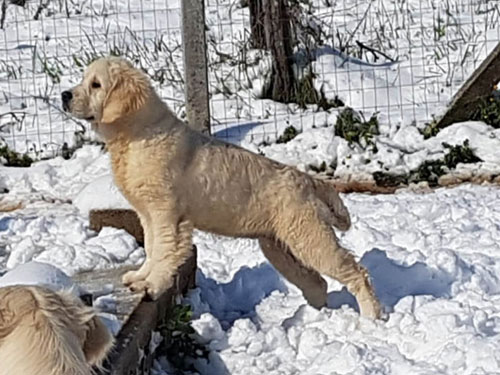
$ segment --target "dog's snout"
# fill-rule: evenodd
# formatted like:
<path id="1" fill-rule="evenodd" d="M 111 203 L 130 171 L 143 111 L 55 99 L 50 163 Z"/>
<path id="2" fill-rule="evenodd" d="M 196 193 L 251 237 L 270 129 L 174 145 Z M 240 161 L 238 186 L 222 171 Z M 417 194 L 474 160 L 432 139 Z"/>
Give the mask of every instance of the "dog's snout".
<path id="1" fill-rule="evenodd" d="M 69 103 L 73 97 L 73 95 L 71 91 L 63 91 L 61 95 L 63 105 L 63 109 L 68 110 L 69 106 Z"/>

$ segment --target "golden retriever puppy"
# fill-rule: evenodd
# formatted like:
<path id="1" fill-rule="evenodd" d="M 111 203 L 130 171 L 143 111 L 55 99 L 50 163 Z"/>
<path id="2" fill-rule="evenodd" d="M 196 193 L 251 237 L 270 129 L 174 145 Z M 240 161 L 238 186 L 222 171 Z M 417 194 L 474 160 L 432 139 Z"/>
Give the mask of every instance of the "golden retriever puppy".
<path id="1" fill-rule="evenodd" d="M 332 225 L 345 231 L 350 225 L 350 217 L 338 194 L 329 183 L 316 179 L 291 167 L 197 132 L 178 119 L 154 91 L 147 76 L 122 58 L 109 57 L 96 60 L 86 70 L 82 82 L 71 90 L 62 93 L 63 108 L 78 118 L 88 120 L 104 140 L 110 153 L 115 182 L 138 213 L 145 232 L 146 259 L 140 270 L 124 274 L 123 282 L 135 290 L 143 290 L 154 299 L 172 285 L 174 273 L 190 254 L 193 228 L 226 236 L 258 238 L 265 255 L 284 276 L 302 290 L 307 300 L 316 307 L 325 306 L 327 296 L 326 285 L 320 273 L 334 278 L 347 286 L 357 299 L 362 315 L 379 318 L 380 306 L 372 287 L 366 270 L 356 262 L 352 254 L 339 246 Z"/>
<path id="2" fill-rule="evenodd" d="M 112 345 L 113 340 L 108 330 L 92 308 L 86 306 L 70 292 L 56 292 L 39 286 L 9 286 L 0 288 L 0 375 L 92 375 L 92 366 L 99 366 Z"/>

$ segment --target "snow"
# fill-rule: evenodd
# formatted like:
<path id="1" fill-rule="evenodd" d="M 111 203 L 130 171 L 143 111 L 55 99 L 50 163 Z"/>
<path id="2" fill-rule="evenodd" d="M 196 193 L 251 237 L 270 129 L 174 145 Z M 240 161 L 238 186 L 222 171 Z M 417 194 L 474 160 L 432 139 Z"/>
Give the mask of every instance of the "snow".
<path id="1" fill-rule="evenodd" d="M 81 214 L 88 216 L 90 210 L 95 209 L 130 209 L 131 205 L 122 194 L 114 182 L 112 175 L 108 174 L 109 175 L 104 175 L 89 183 L 78 193 L 73 201 L 73 203 L 79 210 Z"/>
<path id="2" fill-rule="evenodd" d="M 337 237 L 370 270 L 377 293 L 389 315 L 387 321 L 372 321 L 359 316 L 354 298 L 336 281 L 329 279 L 328 307 L 318 311 L 307 305 L 299 290 L 282 278 L 261 253 L 256 240 L 230 239 L 195 231 L 194 241 L 198 248 L 197 286 L 183 301 L 192 305 L 196 338 L 210 349 L 209 359 L 194 362 L 200 374 L 267 374 L 271 375 L 396 374 L 500 375 L 500 190 L 494 186 L 465 185 L 424 194 L 404 190 L 392 195 L 342 195 L 352 215 L 353 227 Z M 365 42 L 378 39 L 385 54 L 399 61 L 373 61 L 369 54 L 359 59 L 326 46 L 337 46 L 337 40 L 325 39 L 325 48 L 316 50 L 312 68 L 329 99 L 337 95 L 348 105 L 364 111 L 366 117 L 379 110 L 380 135 L 374 138 L 378 152 L 352 144 L 333 134 L 338 111 L 319 111 L 312 105 L 303 112 L 294 104 L 287 105 L 258 98 L 269 74 L 270 56 L 255 50 L 246 51 L 244 64 L 218 61 L 226 54 L 240 61 L 248 27 L 248 9 L 235 7 L 232 1 L 206 1 L 209 46 L 211 103 L 214 135 L 305 171 L 325 163 L 339 179 L 366 180 L 376 171 L 405 173 L 427 160 L 441 159 L 446 152 L 443 142 L 455 146 L 467 140 L 482 162 L 471 165 L 458 165 L 454 175 L 484 174 L 491 177 L 500 174 L 500 131 L 478 121 L 454 124 L 426 141 L 418 129 L 440 112 L 456 90 L 499 40 L 498 19 L 487 1 L 443 2 L 409 0 L 404 2 L 312 1 L 311 11 L 323 28 L 333 27 L 342 36 Z M 31 150 L 38 158 L 59 151 L 63 142 L 74 143 L 74 130 L 82 127 L 58 112 L 60 91 L 74 85 L 82 74 L 74 59 L 86 57 L 84 51 L 104 51 L 112 47 L 129 52 L 149 73 L 162 72 L 173 77 L 173 81 L 154 84 L 178 114 L 183 115 L 184 88 L 175 78 L 183 75 L 179 22 L 180 2 L 93 2 L 68 7 L 71 17 L 54 17 L 53 23 L 31 20 L 36 4 L 27 2 L 26 10 L 9 4 L 2 36 L 10 56 L 0 68 L 0 89 L 8 94 L 0 102 L 0 113 L 27 112 L 22 129 L 8 114 L 0 118 L 0 138 L 17 151 Z M 112 181 L 108 155 L 100 146 L 83 146 L 68 161 L 60 157 L 38 162 L 27 168 L 0 168 L 0 211 L 0 272 L 9 271 L 0 281 L 49 284 L 56 288 L 70 284 L 68 278 L 80 272 L 142 263 L 145 252 L 127 232 L 107 227 L 97 234 L 88 228 L 88 211 L 93 208 L 130 208 Z M 57 85 L 43 73 L 41 56 L 34 57 L 35 45 L 46 54 L 45 61 L 63 70 Z M 115 302 L 108 285 L 103 285 L 94 305 L 112 313 Z M 287 144 L 272 143 L 290 124 L 302 132 Z M 128 11 L 139 11 L 156 31 L 134 34 L 131 30 L 143 29 L 142 18 Z M 121 328 L 113 313 L 101 314 L 114 334 Z M 166 358 L 157 359 L 154 374 L 171 374 Z M 444 38 L 435 35 L 438 19 L 445 20 Z M 164 36 L 165 49 L 154 47 L 158 33 Z M 73 33 L 83 27 L 90 30 L 89 39 Z M 47 12 L 58 13 L 57 3 L 49 2 Z M 2 213 L 3 203 L 21 208 Z M 369 10 L 361 26 L 357 17 Z M 300 75 L 302 68 L 297 60 L 294 70 Z M 13 21 L 30 18 L 19 27 Z"/>
<path id="3" fill-rule="evenodd" d="M 60 157 L 34 163 L 30 168 L 15 168 L 1 169 L 9 172 L 1 174 L 0 187 L 9 191 L 9 197 L 13 199 L 18 198 L 28 202 L 46 201 L 58 200 L 62 203 L 74 199 L 76 195 L 85 185 L 98 177 L 109 173 L 109 156 L 98 146 L 84 146 L 76 151 L 74 159 L 66 160 Z"/>
<path id="4" fill-rule="evenodd" d="M 378 150 L 375 154 L 370 148 L 364 149 L 357 145 L 349 145 L 345 139 L 335 136 L 332 127 L 313 129 L 302 133 L 288 143 L 263 146 L 256 148 L 266 156 L 284 163 L 296 165 L 300 169 L 304 171 L 310 170 L 310 165 L 319 167 L 323 161 L 328 166 L 335 165 L 334 177 L 347 181 L 351 179 L 360 180 L 371 179 L 372 174 L 377 171 L 405 173 L 420 166 L 424 161 L 434 160 L 442 158 L 448 150 L 442 144 L 457 145 L 462 145 L 467 139 L 472 150 L 484 162 L 468 166 L 462 164 L 457 168 L 456 175 L 466 175 L 471 168 L 478 173 L 483 171 L 489 176 L 500 174 L 500 130 L 479 122 L 464 122 L 454 124 L 442 130 L 434 137 L 425 140 L 416 127 L 402 127 L 390 138 L 382 135 L 376 138 L 375 143 Z M 247 148 L 251 147 L 244 143 Z"/>
<path id="5" fill-rule="evenodd" d="M 97 235 L 92 231 L 88 229 L 88 219 L 80 216 L 75 208 L 68 205 L 54 206 L 54 207 L 38 209 L 36 215 L 33 208 L 0 216 L 0 246 L 5 247 L 6 262 L 5 267 L 11 269 L 18 265 L 32 260 L 51 264 L 56 266 L 71 276 L 78 272 L 96 269 L 113 268 L 120 264 L 135 264 L 143 259 L 144 255 L 142 248 L 138 246 L 134 238 L 123 230 L 111 228 L 105 228 Z"/>
<path id="6" fill-rule="evenodd" d="M 498 247 L 500 232 L 498 228 L 500 190 L 494 187 L 467 186 L 451 189 L 440 189 L 430 195 L 407 192 L 385 196 L 353 194 L 344 197 L 353 217 L 353 228 L 340 236 L 341 242 L 355 253 L 369 270 L 379 297 L 390 313 L 388 321 L 370 321 L 355 314 L 355 301 L 341 285 L 330 279 L 329 307 L 318 311 L 306 305 L 299 291 L 280 278 L 259 252 L 256 244 L 241 240 L 232 240 L 205 235 L 198 235 L 200 269 L 197 279 L 198 288 L 188 296 L 197 317 L 192 324 L 203 342 L 207 342 L 218 360 L 201 365 L 205 374 L 244 374 L 264 372 L 268 374 L 391 374 L 396 373 L 491 374 L 500 372 L 500 357 L 498 353 L 500 326 L 500 251 Z M 228 259 L 235 257 L 249 259 L 248 268 Z M 221 248 L 229 251 L 225 258 L 221 255 Z"/>
<path id="7" fill-rule="evenodd" d="M 19 202 L 26 208 L 6 214 L 0 214 L 0 259 L 5 259 L 4 267 L 10 269 L 19 264 L 33 260 L 53 264 L 71 276 L 78 272 L 96 269 L 113 268 L 119 265 L 140 263 L 144 257 L 144 251 L 136 242 L 134 238 L 123 230 L 107 228 L 97 234 L 89 229 L 87 212 L 81 215 L 78 206 L 71 204 L 74 199 L 77 203 L 79 194 L 92 181 L 105 181 L 110 174 L 108 156 L 99 146 L 86 146 L 77 151 L 74 158 L 66 161 L 61 158 L 57 158 L 39 162 L 28 168 L 0 168 L 0 185 L 10 192 L 4 195 L 9 202 Z M 89 192 L 89 200 L 102 203 L 111 200 L 112 194 L 105 191 L 101 194 L 95 194 L 96 190 Z"/>
<path id="8" fill-rule="evenodd" d="M 194 363 L 200 374 L 373 374 L 409 373 L 414 374 L 500 374 L 500 225 L 500 190 L 495 186 L 463 185 L 452 189 L 441 188 L 426 194 L 405 190 L 392 195 L 347 194 L 343 198 L 352 215 L 353 226 L 348 232 L 338 233 L 339 239 L 369 269 L 379 298 L 385 306 L 387 321 L 372 321 L 359 316 L 354 298 L 336 281 L 329 279 L 328 307 L 318 311 L 307 305 L 299 290 L 282 278 L 263 256 L 255 240 L 226 238 L 195 231 L 194 241 L 198 248 L 197 288 L 191 291 L 185 300 L 194 310 L 193 326 L 198 339 L 210 349 L 209 361 L 199 359 Z M 97 146 L 88 146 L 77 152 L 71 160 L 54 159 L 37 163 L 28 169 L 0 167 L 0 183 L 9 190 L 5 198 L 24 202 L 22 209 L 0 213 L 0 269 L 11 269 L 33 261 L 55 265 L 70 276 L 82 270 L 102 269 L 143 262 L 144 253 L 133 237 L 122 230 L 107 228 L 96 234 L 88 228 L 88 209 L 125 204 L 112 181 L 107 154 Z M 466 136 L 473 145 L 484 143 L 482 158 L 492 165 L 496 163 L 496 131 L 480 123 L 455 124 L 440 138 L 416 142 L 406 156 L 428 149 L 429 155 L 442 152 L 441 141 L 460 143 Z M 324 129 L 311 129 L 287 144 L 272 145 L 264 148 L 271 157 L 297 165 L 306 164 L 315 158 L 321 159 L 335 139 L 320 135 Z M 107 295 L 111 291 L 104 285 L 95 305 L 112 312 L 115 301 Z M 169 366 L 163 357 L 155 365 L 157 374 L 169 374 Z M 120 327 L 110 314 L 108 324 L 115 334 Z M 410 142 L 403 136 L 399 143 Z"/>
<path id="9" fill-rule="evenodd" d="M 14 268 L 1 277 L 0 278 L 0 287 L 3 287 L 15 285 L 40 285 L 56 291 L 63 290 L 67 290 L 78 296 L 82 293 L 79 286 L 74 283 L 71 278 L 58 268 L 49 264 L 29 261 Z"/>

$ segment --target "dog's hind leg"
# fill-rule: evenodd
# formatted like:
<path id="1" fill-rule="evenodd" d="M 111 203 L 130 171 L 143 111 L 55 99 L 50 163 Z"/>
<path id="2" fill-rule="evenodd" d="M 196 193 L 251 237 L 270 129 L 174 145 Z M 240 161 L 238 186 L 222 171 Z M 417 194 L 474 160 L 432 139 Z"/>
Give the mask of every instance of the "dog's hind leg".
<path id="1" fill-rule="evenodd" d="M 298 202 L 287 206 L 286 214 L 282 215 L 276 227 L 276 234 L 278 238 L 289 246 L 292 254 L 307 266 L 312 268 L 323 274 L 333 278 L 344 284 L 357 299 L 362 315 L 374 318 L 379 318 L 381 313 L 381 307 L 376 297 L 366 269 L 357 263 L 353 255 L 339 245 L 335 235 L 328 222 L 323 219 L 321 213 L 317 211 L 322 202 Z"/>
<path id="2" fill-rule="evenodd" d="M 327 295 L 327 283 L 318 272 L 310 268 L 306 267 L 293 255 L 285 244 L 277 240 L 261 237 L 259 241 L 260 246 L 265 256 L 276 269 L 290 282 L 297 286 L 302 292 L 309 304 L 319 309 L 326 305 Z"/>

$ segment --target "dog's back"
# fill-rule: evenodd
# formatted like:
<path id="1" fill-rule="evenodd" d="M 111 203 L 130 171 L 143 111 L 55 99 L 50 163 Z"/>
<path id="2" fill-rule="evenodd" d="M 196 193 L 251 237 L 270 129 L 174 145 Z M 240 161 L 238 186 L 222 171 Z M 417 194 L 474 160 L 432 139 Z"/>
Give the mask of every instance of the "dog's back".
<path id="1" fill-rule="evenodd" d="M 92 375 L 91 367 L 84 351 L 85 343 L 91 333 L 91 327 L 85 326 L 95 318 L 93 310 L 85 306 L 74 297 L 67 294 L 54 292 L 44 288 L 31 286 L 12 286 L 0 289 L 0 375 Z M 101 330 L 100 334 L 105 336 L 103 342 L 107 342 L 105 351 L 109 350 L 112 340 L 108 332 Z"/>

